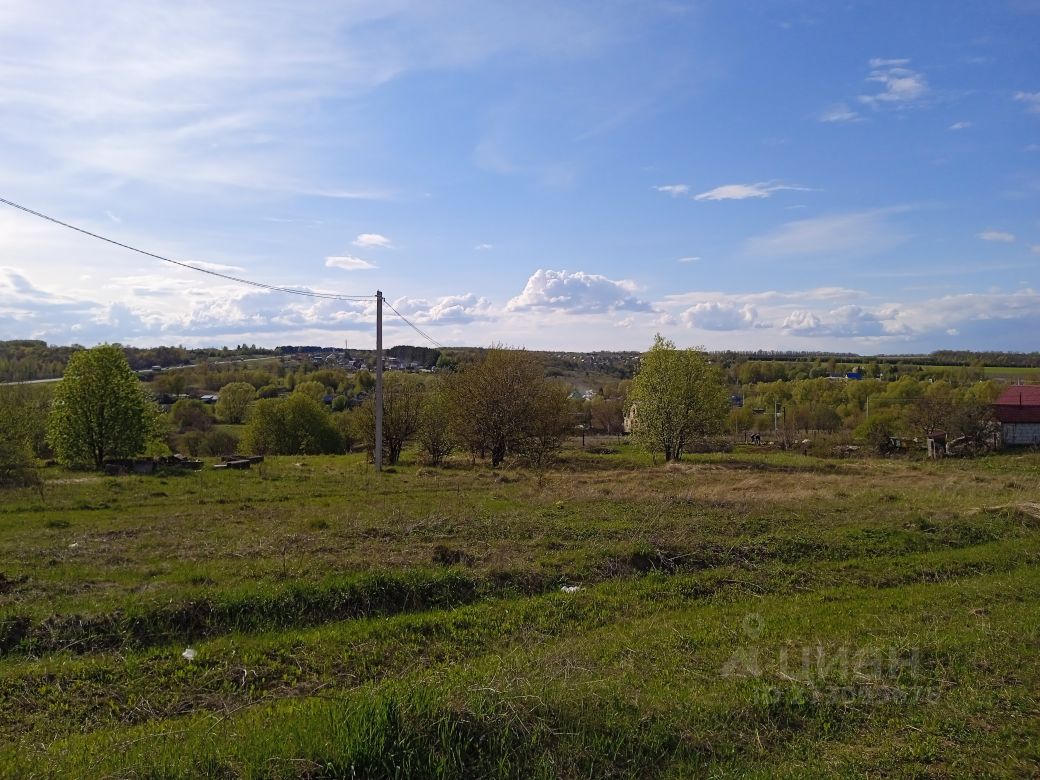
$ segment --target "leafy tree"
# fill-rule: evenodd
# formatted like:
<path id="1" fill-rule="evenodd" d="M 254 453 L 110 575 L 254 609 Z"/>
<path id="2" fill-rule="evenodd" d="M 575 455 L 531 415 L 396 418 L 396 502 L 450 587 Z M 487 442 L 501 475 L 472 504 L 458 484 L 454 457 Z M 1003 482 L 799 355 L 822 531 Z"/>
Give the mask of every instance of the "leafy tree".
<path id="1" fill-rule="evenodd" d="M 891 417 L 876 416 L 862 424 L 861 431 L 868 444 L 880 455 L 885 455 L 892 451 L 891 437 L 894 435 L 895 427 Z"/>
<path id="2" fill-rule="evenodd" d="M 592 427 L 596 430 L 607 434 L 620 433 L 623 427 L 623 402 L 618 398 L 603 398 L 597 397 L 591 403 L 590 410 Z"/>
<path id="3" fill-rule="evenodd" d="M 342 439 L 331 421 L 331 417 L 319 403 L 302 393 L 295 393 L 285 398 L 260 400 L 256 402 L 249 416 L 243 437 L 244 447 L 259 454 L 328 454 L 342 452 Z"/>
<path id="4" fill-rule="evenodd" d="M 308 381 L 299 382 L 295 387 L 294 394 L 300 394 L 312 399 L 318 404 L 322 404 L 327 393 L 325 385 L 320 382 L 308 380 Z"/>
<path id="5" fill-rule="evenodd" d="M 53 455 L 47 443 L 47 422 L 51 402 L 52 386 L 43 384 L 0 387 L 0 437 L 9 441 L 16 440 L 27 447 L 29 455 L 39 458 L 49 458 Z"/>
<path id="6" fill-rule="evenodd" d="M 340 435 L 343 451 L 347 453 L 351 452 L 357 440 L 357 424 L 355 420 L 355 412 L 348 410 L 331 414 L 331 421 L 334 427 Z"/>
<path id="7" fill-rule="evenodd" d="M 368 393 L 374 389 L 375 383 L 375 376 L 366 369 L 361 369 L 355 375 L 354 380 L 353 392 L 355 396 L 362 392 Z"/>
<path id="8" fill-rule="evenodd" d="M 156 392 L 169 394 L 175 396 L 183 394 L 187 385 L 187 375 L 185 371 L 181 370 L 173 370 L 175 371 L 164 372 L 153 380 L 153 387 Z"/>
<path id="9" fill-rule="evenodd" d="M 197 431 L 204 432 L 209 430 L 214 424 L 212 415 L 208 407 L 201 401 L 197 399 L 180 399 L 173 404 L 169 413 L 170 420 L 176 427 L 179 432 Z"/>
<path id="10" fill-rule="evenodd" d="M 249 404 L 256 398 L 256 392 L 254 386 L 246 382 L 233 382 L 222 387 L 219 392 L 219 398 L 216 405 L 216 414 L 222 420 L 228 423 L 239 423 L 244 422 Z"/>
<path id="11" fill-rule="evenodd" d="M 732 430 L 735 434 L 752 430 L 756 422 L 754 413 L 752 408 L 745 404 L 744 406 L 731 408 L 728 412 L 726 426 L 728 430 Z"/>
<path id="12" fill-rule="evenodd" d="M 56 386 L 49 421 L 49 440 L 58 458 L 65 463 L 89 463 L 100 469 L 107 458 L 133 457 L 144 451 L 154 431 L 158 409 L 146 395 L 120 348 L 108 344 L 74 353 L 69 360 L 63 378 Z"/>
<path id="13" fill-rule="evenodd" d="M 333 412 L 342 412 L 347 408 L 349 401 L 345 395 L 337 395 L 333 400 L 331 407 Z"/>
<path id="14" fill-rule="evenodd" d="M 566 390 L 545 377 L 543 366 L 535 356 L 525 351 L 493 347 L 485 352 L 481 361 L 466 365 L 450 375 L 446 386 L 450 405 L 453 432 L 473 455 L 490 456 L 492 466 L 499 466 L 508 454 L 538 453 L 537 460 L 542 461 L 548 453 L 545 449 L 557 450 L 570 426 L 570 419 L 565 419 L 558 395 L 562 393 L 566 402 Z"/>
<path id="15" fill-rule="evenodd" d="M 384 376 L 383 399 L 383 447 L 385 462 L 390 465 L 396 464 L 406 443 L 413 438 L 420 425 L 424 399 L 424 387 L 422 383 L 404 374 L 392 373 Z M 367 450 L 374 451 L 375 437 L 375 397 L 371 396 L 356 410 L 354 418 L 358 436 Z"/>
<path id="16" fill-rule="evenodd" d="M 914 431 L 922 436 L 926 436 L 932 431 L 948 429 L 956 411 L 957 403 L 952 389 L 946 382 L 938 382 L 931 386 L 922 394 L 907 404 L 906 415 L 908 424 Z M 915 381 L 905 377 L 898 384 L 910 387 L 906 384 Z"/>
<path id="17" fill-rule="evenodd" d="M 436 368 L 440 370 L 449 371 L 453 371 L 457 369 L 459 363 L 458 358 L 456 355 L 448 353 L 441 353 L 436 362 Z"/>
<path id="18" fill-rule="evenodd" d="M 451 417 L 450 400 L 443 386 L 439 386 L 428 392 L 424 400 L 419 427 L 417 433 L 417 439 L 424 457 L 431 465 L 438 466 L 454 449 L 456 445 L 455 438 L 449 424 Z"/>
<path id="19" fill-rule="evenodd" d="M 20 487 L 38 484 L 39 480 L 33 450 L 33 443 L 37 424 L 34 418 L 35 404 L 32 395 L 20 387 L 0 387 L 0 487 Z"/>
<path id="20" fill-rule="evenodd" d="M 516 450 L 529 465 L 539 468 L 549 465 L 561 449 L 567 435 L 573 432 L 575 420 L 567 388 L 561 382 L 544 380 L 531 389 L 525 427 L 522 438 L 517 442 Z"/>
<path id="21" fill-rule="evenodd" d="M 950 418 L 950 426 L 953 432 L 965 437 L 973 452 L 984 448 L 992 442 L 994 435 L 999 429 L 990 402 L 969 395 L 957 403 Z"/>
<path id="22" fill-rule="evenodd" d="M 634 412 L 633 436 L 650 452 L 663 454 L 666 462 L 680 458 L 683 450 L 695 440 L 719 432 L 728 412 L 728 393 L 718 369 L 709 364 L 701 352 L 694 349 L 678 350 L 673 343 L 658 334 L 652 347 L 642 358 L 640 371 L 633 381 L 629 399 Z"/>

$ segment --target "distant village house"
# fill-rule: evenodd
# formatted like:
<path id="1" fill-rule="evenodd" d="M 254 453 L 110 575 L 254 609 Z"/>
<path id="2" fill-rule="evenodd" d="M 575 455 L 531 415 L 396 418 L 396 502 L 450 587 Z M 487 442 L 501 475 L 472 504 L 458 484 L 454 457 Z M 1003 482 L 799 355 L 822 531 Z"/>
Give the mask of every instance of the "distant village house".
<path id="1" fill-rule="evenodd" d="M 1040 386 L 1013 386 L 1006 388 L 993 405 L 993 412 L 1001 427 L 1001 440 L 1004 446 L 1029 445 L 1040 445 Z"/>

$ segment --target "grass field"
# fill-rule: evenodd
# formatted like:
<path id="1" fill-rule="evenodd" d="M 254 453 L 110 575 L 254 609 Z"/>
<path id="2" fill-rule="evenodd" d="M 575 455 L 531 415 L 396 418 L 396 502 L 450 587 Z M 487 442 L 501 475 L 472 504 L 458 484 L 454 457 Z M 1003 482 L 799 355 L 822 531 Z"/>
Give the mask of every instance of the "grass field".
<path id="1" fill-rule="evenodd" d="M 357 457 L 274 458 L 252 471 L 116 478 L 47 469 L 44 489 L 0 495 L 0 777 L 545 777 L 1035 777 L 1040 751 L 1040 455 L 1023 453 L 960 461 L 828 460 L 783 453 L 739 452 L 656 466 L 624 445 L 606 445 L 603 455 L 571 451 L 554 471 L 492 470 L 461 461 L 441 470 L 406 464 L 378 476 Z"/>

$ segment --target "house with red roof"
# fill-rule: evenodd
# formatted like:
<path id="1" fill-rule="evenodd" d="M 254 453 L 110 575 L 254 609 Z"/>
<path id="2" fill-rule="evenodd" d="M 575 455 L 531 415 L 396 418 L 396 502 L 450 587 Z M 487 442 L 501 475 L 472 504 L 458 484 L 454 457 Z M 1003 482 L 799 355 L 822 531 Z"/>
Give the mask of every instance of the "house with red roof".
<path id="1" fill-rule="evenodd" d="M 1020 385 L 1006 388 L 993 404 L 994 415 L 1001 425 L 1001 440 L 1005 446 L 1024 445 L 1040 445 L 1040 385 Z"/>

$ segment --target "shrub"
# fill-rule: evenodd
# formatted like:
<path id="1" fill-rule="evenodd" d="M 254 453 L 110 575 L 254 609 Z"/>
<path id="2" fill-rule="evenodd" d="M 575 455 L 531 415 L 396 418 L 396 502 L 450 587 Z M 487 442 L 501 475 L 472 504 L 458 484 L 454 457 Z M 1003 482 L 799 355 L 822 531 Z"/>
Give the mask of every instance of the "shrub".
<path id="1" fill-rule="evenodd" d="M 201 454 L 203 444 L 206 434 L 198 430 L 189 430 L 177 438 L 177 449 L 182 453 L 192 457 L 196 457 Z"/>
<path id="2" fill-rule="evenodd" d="M 181 399 L 174 403 L 170 411 L 170 419 L 181 433 L 189 431 L 208 431 L 213 425 L 213 418 L 209 409 L 202 401 L 195 399 Z"/>
<path id="3" fill-rule="evenodd" d="M 200 454 L 207 456 L 222 456 L 234 454 L 238 448 L 239 440 L 234 434 L 226 430 L 214 429 L 205 434 L 202 440 L 201 445 Z"/>
<path id="4" fill-rule="evenodd" d="M 267 399 L 256 402 L 250 415 L 243 438 L 243 443 L 246 448 L 259 454 L 326 454 L 342 452 L 342 438 L 332 423 L 331 417 L 320 404 L 304 394 L 295 393 L 283 399 Z"/>

